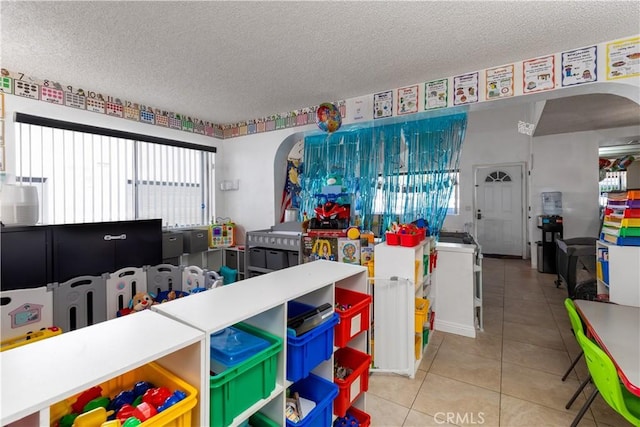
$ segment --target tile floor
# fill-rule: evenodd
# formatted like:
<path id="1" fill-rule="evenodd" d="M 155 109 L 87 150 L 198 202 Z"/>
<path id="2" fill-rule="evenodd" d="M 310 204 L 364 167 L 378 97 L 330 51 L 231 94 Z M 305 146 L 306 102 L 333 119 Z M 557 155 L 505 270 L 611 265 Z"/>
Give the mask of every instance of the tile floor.
<path id="1" fill-rule="evenodd" d="M 561 377 L 579 351 L 563 303 L 567 294 L 564 287 L 557 289 L 554 283 L 555 275 L 539 273 L 531 269 L 529 261 L 485 258 L 483 263 L 484 332 L 480 332 L 476 339 L 436 331 L 432 334 L 426 353 L 414 380 L 395 374 L 372 373 L 371 378 L 367 395 L 367 411 L 371 416 L 371 427 L 419 427 L 448 425 L 503 426 L 569 426 L 591 390 L 590 384 L 568 411 L 564 406 L 588 371 L 583 358 L 565 382 L 561 382 Z M 616 413 L 598 396 L 578 427 L 610 426 L 630 426 L 628 422 Z"/>

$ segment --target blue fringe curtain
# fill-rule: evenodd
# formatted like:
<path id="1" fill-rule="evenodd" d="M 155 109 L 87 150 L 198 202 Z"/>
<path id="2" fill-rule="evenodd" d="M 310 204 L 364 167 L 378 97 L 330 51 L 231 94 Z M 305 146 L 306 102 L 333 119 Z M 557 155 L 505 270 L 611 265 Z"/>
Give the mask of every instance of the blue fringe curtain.
<path id="1" fill-rule="evenodd" d="M 301 212 L 305 212 L 311 217 L 328 177 L 339 177 L 351 203 L 352 222 L 361 225 L 365 229 L 374 229 L 375 214 L 383 231 L 394 221 L 406 223 L 422 218 L 427 220 L 432 234 L 438 235 L 447 213 L 448 203 L 453 187 L 467 124 L 467 116 L 464 112 L 440 117 L 340 131 L 332 134 L 319 134 L 307 136 L 304 142 L 304 172 L 301 178 Z M 383 202 L 376 205 L 376 197 Z"/>

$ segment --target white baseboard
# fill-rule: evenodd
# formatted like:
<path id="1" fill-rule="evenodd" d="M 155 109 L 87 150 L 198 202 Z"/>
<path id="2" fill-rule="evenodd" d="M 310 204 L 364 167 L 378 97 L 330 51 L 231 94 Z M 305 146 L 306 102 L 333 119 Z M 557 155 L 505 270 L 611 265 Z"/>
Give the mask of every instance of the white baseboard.
<path id="1" fill-rule="evenodd" d="M 439 320 L 436 315 L 436 318 L 434 324 L 434 329 L 440 331 L 451 333 L 468 337 L 475 338 L 476 336 L 476 331 L 475 327 L 457 323 Z"/>

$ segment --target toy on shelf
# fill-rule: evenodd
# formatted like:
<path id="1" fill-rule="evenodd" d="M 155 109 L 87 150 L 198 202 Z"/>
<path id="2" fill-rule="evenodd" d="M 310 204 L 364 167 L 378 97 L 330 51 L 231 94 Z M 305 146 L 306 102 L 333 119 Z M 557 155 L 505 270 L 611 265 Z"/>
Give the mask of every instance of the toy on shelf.
<path id="1" fill-rule="evenodd" d="M 111 400 L 108 396 L 102 396 L 104 390 L 99 386 L 93 387 L 79 394 L 75 401 L 67 400 L 57 403 L 51 407 L 51 420 L 58 421 L 51 424 L 60 427 L 86 427 L 115 425 L 120 426 L 136 426 L 152 418 L 159 413 L 164 411 L 181 401 L 187 398 L 187 394 L 181 390 L 171 390 L 167 387 L 156 387 L 147 381 L 140 381 L 134 385 L 132 389 L 119 391 Z"/>
<path id="2" fill-rule="evenodd" d="M 217 218 L 216 221 L 212 221 L 209 230 L 209 248 L 228 247 L 233 246 L 235 241 L 234 236 L 235 224 L 228 218 Z"/>
<path id="3" fill-rule="evenodd" d="M 53 336 L 61 334 L 62 330 L 57 327 L 53 326 L 46 328 L 42 328 L 38 331 L 30 331 L 23 335 L 2 341 L 0 344 L 0 352 L 24 345 L 33 342 L 52 337 Z"/>
<path id="4" fill-rule="evenodd" d="M 310 219 L 309 224 L 309 229 L 345 229 L 349 227 L 350 215 L 350 204 L 345 203 L 341 203 L 340 198 L 346 196 L 350 196 L 346 193 L 340 193 L 336 194 L 318 194 L 315 196 L 321 199 L 321 201 L 314 210 L 316 215 L 315 217 Z"/>
<path id="5" fill-rule="evenodd" d="M 169 291 L 163 291 L 158 294 L 155 299 L 156 303 L 160 304 L 166 302 L 170 301 L 190 295 L 189 294 L 189 293 L 182 291 L 171 290 Z"/>
<path id="6" fill-rule="evenodd" d="M 152 293 L 142 292 L 137 292 L 134 296 L 130 301 L 128 307 L 122 309 L 117 312 L 117 316 L 119 317 L 130 314 L 130 313 L 142 311 L 156 304 L 155 297 Z"/>

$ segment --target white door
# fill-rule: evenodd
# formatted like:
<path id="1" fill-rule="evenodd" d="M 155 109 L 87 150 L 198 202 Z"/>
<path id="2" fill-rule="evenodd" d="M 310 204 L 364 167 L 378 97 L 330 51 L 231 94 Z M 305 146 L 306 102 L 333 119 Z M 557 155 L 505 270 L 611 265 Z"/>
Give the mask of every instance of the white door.
<path id="1" fill-rule="evenodd" d="M 523 198 L 522 191 L 523 169 L 522 165 L 494 165 L 487 167 L 478 167 L 475 172 L 476 194 L 476 206 L 475 219 L 478 242 L 481 246 L 482 253 L 489 254 L 523 256 Z"/>

